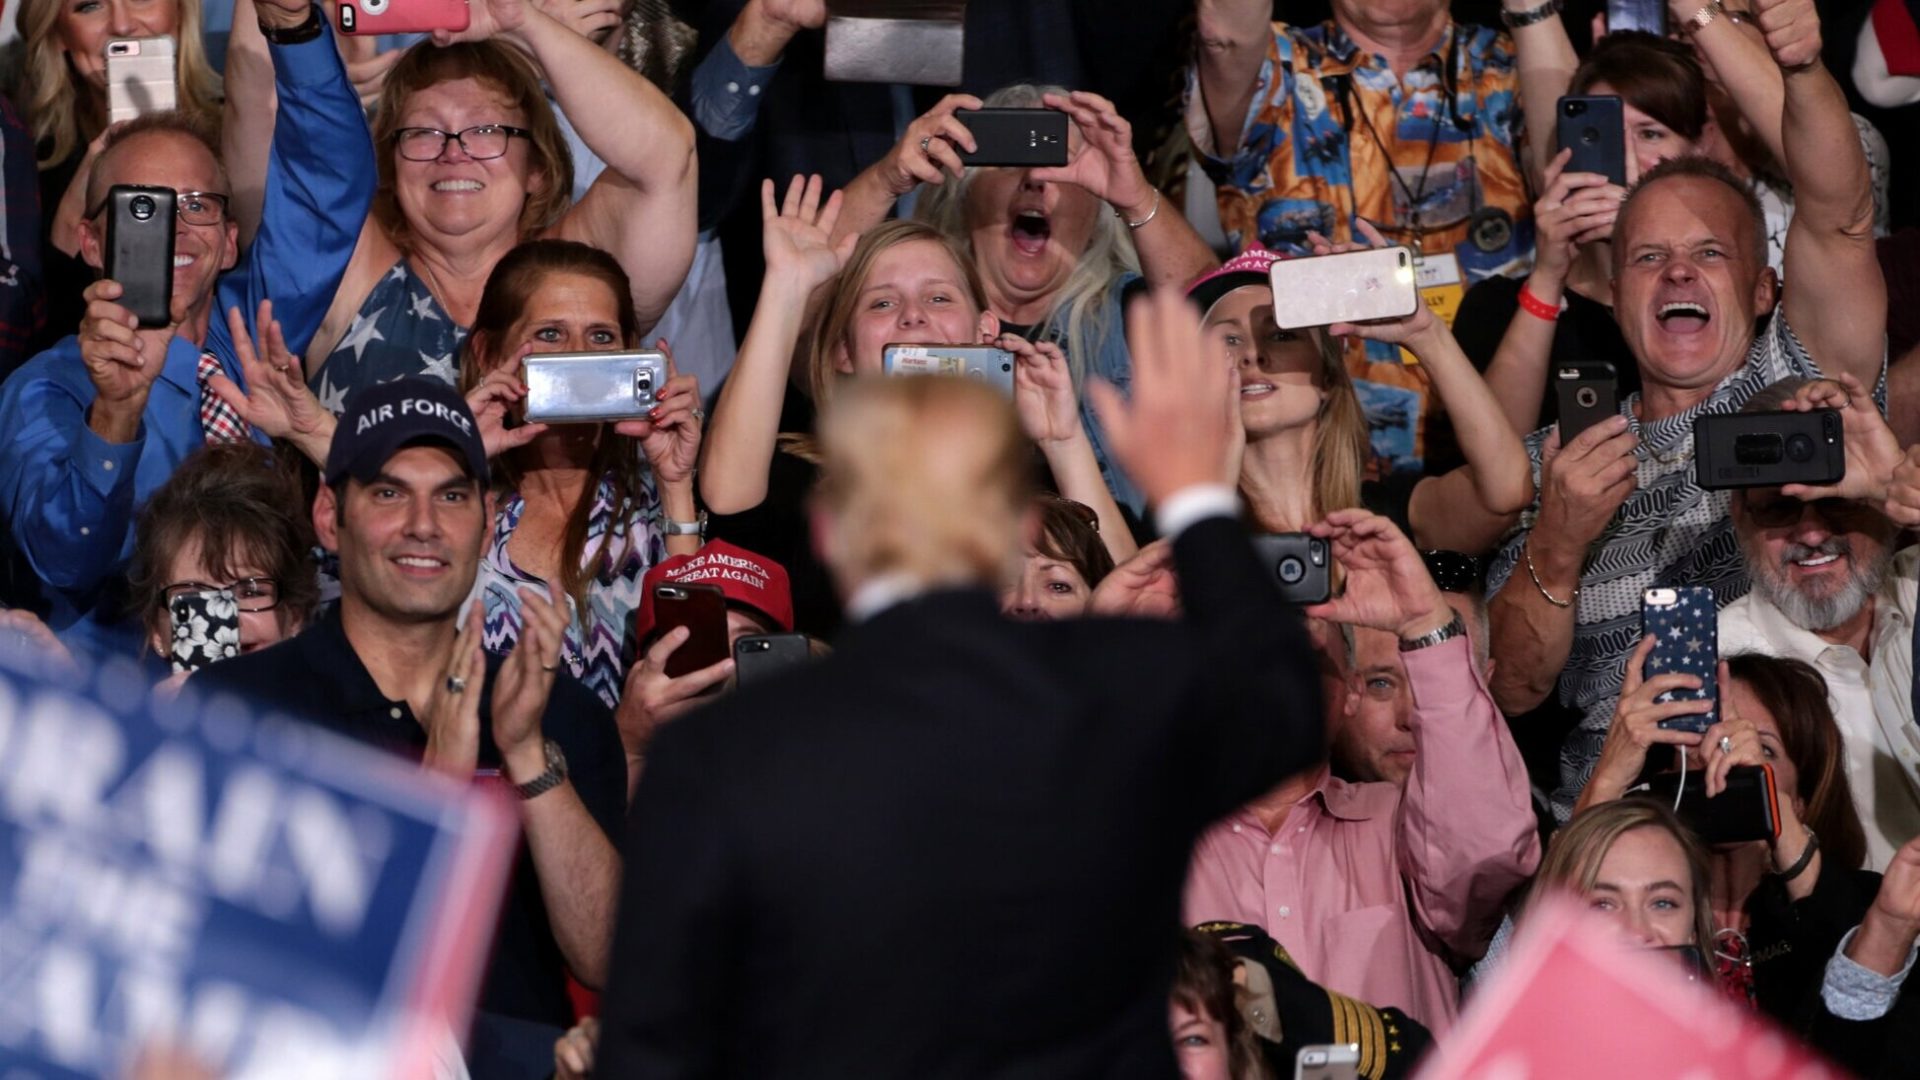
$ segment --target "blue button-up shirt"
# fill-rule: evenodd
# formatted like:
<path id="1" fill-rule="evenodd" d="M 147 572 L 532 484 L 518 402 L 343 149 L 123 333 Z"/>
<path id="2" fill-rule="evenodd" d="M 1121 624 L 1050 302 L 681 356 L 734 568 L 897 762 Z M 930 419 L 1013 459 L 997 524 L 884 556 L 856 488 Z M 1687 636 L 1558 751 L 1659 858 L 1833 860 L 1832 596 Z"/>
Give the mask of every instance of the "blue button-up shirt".
<path id="1" fill-rule="evenodd" d="M 87 415 L 96 393 L 73 336 L 28 361 L 0 390 L 0 507 L 8 532 L 40 580 L 52 627 L 70 644 L 97 651 L 130 647 L 136 634 L 124 608 L 124 576 L 133 552 L 133 521 L 138 508 L 205 439 L 199 419 L 198 358 L 202 347 L 175 336 L 148 397 L 139 431 L 129 444 L 108 444 L 88 428 Z M 220 278 L 205 344 L 231 379 L 244 386 L 224 312 L 237 304 L 251 332 L 260 300 L 271 298 L 291 351 L 302 354 L 320 326 L 356 243 L 373 195 L 376 165 L 365 119 L 329 32 L 309 43 L 271 46 L 280 103 L 269 161 L 263 221 L 239 266 Z"/>

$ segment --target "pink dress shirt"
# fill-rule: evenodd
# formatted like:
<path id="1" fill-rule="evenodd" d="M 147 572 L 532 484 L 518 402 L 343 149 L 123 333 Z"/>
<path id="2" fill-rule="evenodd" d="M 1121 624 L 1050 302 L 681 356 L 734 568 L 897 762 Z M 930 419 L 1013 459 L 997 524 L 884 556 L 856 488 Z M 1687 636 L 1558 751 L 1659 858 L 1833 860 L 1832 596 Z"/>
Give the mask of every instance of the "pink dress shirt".
<path id="1" fill-rule="evenodd" d="M 1326 774 L 1271 835 L 1244 807 L 1212 826 L 1195 845 L 1183 905 L 1188 925 L 1219 918 L 1263 926 L 1290 954 L 1306 974 L 1326 988 L 1373 1005 L 1398 1007 L 1439 1034 L 1449 1028 L 1458 1011 L 1457 967 L 1480 957 L 1497 926 L 1507 899 L 1536 869 L 1541 852 L 1524 763 L 1472 660 L 1465 636 L 1403 655 L 1412 698 L 1416 760 L 1404 792 L 1390 783 L 1349 784 Z"/>

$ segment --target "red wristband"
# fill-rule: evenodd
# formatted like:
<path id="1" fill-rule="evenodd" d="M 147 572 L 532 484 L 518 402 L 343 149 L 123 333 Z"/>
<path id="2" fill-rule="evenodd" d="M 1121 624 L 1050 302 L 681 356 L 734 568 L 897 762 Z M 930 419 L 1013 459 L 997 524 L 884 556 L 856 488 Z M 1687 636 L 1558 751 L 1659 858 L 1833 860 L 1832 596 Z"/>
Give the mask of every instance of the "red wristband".
<path id="1" fill-rule="evenodd" d="M 1518 293 L 1518 300 L 1522 309 L 1541 320 L 1549 322 L 1557 322 L 1561 312 L 1557 305 L 1550 304 L 1532 294 L 1526 283 L 1523 282 Z"/>

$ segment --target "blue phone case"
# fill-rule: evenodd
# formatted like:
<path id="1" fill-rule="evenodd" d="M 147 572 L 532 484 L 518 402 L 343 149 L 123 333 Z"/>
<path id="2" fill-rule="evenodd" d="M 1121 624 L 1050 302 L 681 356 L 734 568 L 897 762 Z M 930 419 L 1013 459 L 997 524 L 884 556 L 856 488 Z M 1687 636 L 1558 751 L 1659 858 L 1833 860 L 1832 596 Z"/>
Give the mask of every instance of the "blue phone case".
<path id="1" fill-rule="evenodd" d="M 1718 721 L 1717 694 L 1717 606 L 1712 589 L 1702 586 L 1648 590 L 1643 594 L 1642 611 L 1643 632 L 1657 639 L 1644 667 L 1643 678 L 1675 673 L 1695 675 L 1703 681 L 1698 690 L 1669 691 L 1656 697 L 1660 703 L 1680 699 L 1706 699 L 1715 702 L 1713 711 L 1661 721 L 1659 727 L 1701 733 Z M 1654 603 L 1654 594 L 1673 592 L 1673 603 Z"/>

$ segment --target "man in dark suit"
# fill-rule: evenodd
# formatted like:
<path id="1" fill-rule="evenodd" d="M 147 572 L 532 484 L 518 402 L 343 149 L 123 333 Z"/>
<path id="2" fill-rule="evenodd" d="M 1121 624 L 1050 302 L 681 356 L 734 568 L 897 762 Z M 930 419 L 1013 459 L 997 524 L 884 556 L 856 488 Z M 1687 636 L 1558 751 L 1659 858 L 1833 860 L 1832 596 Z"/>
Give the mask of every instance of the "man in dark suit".
<path id="1" fill-rule="evenodd" d="M 855 381 L 839 389 L 819 428 L 826 458 L 815 535 L 854 621 L 833 657 L 678 720 L 655 737 L 633 805 L 623 897 L 604 1009 L 600 1068 L 617 1077 L 1175 1076 L 1167 1008 L 1189 845 L 1205 824 L 1324 752 L 1319 693 L 1308 636 L 1251 554 L 1227 478 L 1229 431 L 1239 421 L 1229 365 L 1209 355 L 1185 301 L 1169 293 L 1140 303 L 1130 323 L 1136 366 L 1131 400 L 1094 386 L 1118 459 L 1150 497 L 1173 547 L 1185 613 L 1180 621 L 1008 622 L 998 614 L 994 588 L 1021 545 L 1028 449 L 1005 399 L 982 385 L 938 378 Z"/>

